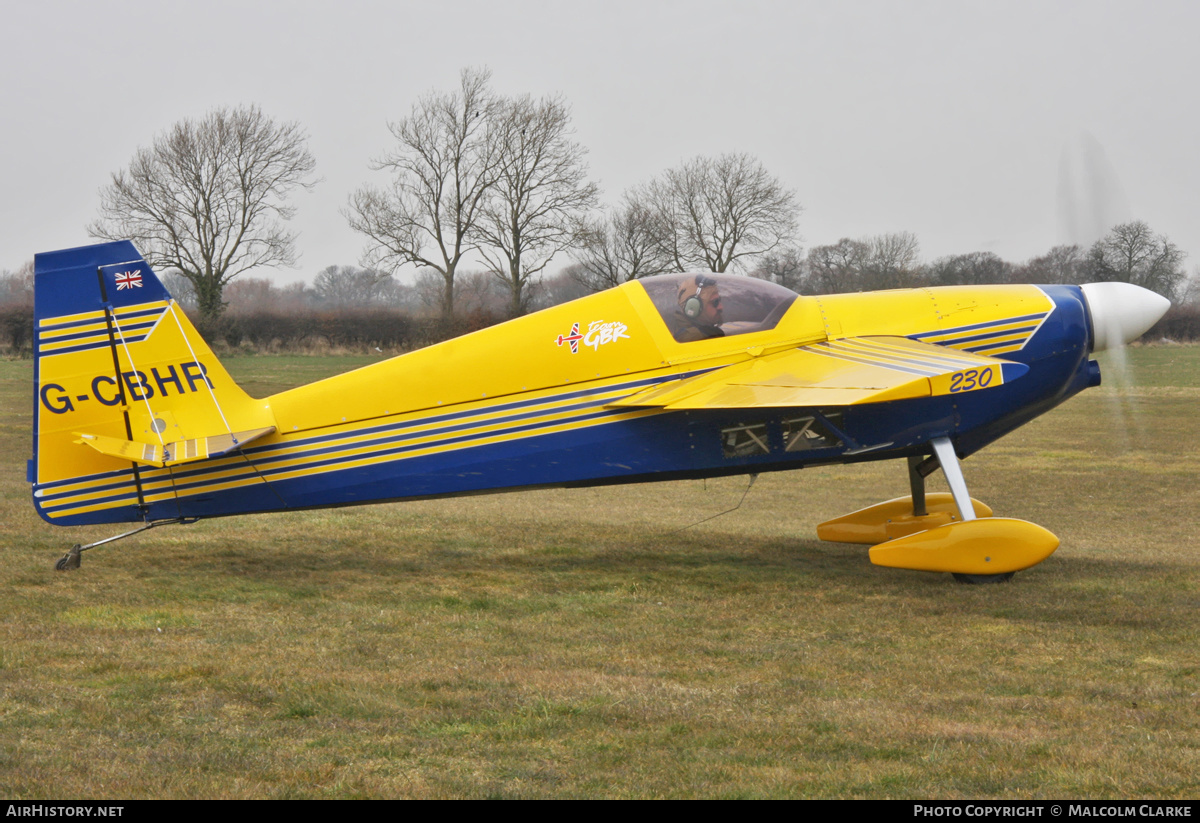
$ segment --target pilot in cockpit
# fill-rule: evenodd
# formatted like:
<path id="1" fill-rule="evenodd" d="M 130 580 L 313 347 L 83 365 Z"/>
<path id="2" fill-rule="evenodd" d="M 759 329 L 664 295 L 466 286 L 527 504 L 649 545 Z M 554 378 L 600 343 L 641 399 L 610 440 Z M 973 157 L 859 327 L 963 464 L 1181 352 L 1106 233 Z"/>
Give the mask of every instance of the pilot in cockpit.
<path id="1" fill-rule="evenodd" d="M 687 342 L 724 336 L 724 332 L 720 327 L 723 320 L 723 313 L 717 280 L 703 275 L 697 275 L 686 279 L 679 285 L 677 295 L 677 319 L 683 328 L 675 334 L 675 339 L 681 342 Z"/>

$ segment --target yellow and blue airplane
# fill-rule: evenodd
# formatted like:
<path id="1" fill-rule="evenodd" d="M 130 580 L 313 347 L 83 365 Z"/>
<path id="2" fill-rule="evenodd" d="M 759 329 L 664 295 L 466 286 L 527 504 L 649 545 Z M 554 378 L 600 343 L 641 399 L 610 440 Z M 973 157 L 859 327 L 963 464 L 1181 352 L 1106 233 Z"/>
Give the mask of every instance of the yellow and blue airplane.
<path id="1" fill-rule="evenodd" d="M 35 261 L 35 436 L 28 474 L 36 510 L 58 526 L 137 522 L 141 528 L 212 517 L 534 488 L 583 486 L 747 474 L 857 461 L 907 459 L 912 494 L 821 523 L 821 539 L 870 544 L 870 560 L 878 565 L 953 573 L 966 582 L 1000 581 L 1047 558 L 1060 543 L 1050 531 L 1021 520 L 997 516 L 968 494 L 959 461 L 1098 381 L 1100 369 L 1089 353 L 1134 340 L 1170 306 L 1163 297 L 1130 284 L 962 286 L 811 297 L 750 277 L 709 274 L 664 275 L 638 281 L 270 397 L 254 399 L 237 386 L 131 242 L 124 241 L 39 254 Z M 940 467 L 952 492 L 927 495 L 924 478 Z M 78 567 L 80 551 L 108 540 L 68 552 L 58 567 Z"/>

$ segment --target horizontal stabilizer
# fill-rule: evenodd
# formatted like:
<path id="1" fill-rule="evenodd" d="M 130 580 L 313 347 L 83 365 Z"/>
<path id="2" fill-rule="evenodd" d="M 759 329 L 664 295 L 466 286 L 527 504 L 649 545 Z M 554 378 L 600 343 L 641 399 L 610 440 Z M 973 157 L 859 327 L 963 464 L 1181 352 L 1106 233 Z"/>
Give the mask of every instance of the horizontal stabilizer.
<path id="1" fill-rule="evenodd" d="M 163 444 L 152 444 L 125 440 L 99 435 L 76 433 L 80 438 L 76 443 L 85 444 L 103 454 L 157 467 L 164 467 L 222 456 L 275 431 L 273 426 L 253 430 L 215 435 Z"/>
<path id="2" fill-rule="evenodd" d="M 1029 370 L 1027 365 L 897 337 L 859 337 L 821 342 L 735 364 L 674 383 L 649 389 L 610 404 L 614 406 L 696 409 L 770 407 L 811 407 L 864 404 L 954 394 L 996 387 L 1018 378 Z"/>

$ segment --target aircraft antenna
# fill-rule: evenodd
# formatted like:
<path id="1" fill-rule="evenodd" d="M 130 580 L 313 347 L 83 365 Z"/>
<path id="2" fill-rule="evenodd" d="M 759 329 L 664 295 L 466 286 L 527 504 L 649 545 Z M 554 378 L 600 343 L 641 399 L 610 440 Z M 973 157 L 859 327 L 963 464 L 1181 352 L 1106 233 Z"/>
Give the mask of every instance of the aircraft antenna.
<path id="1" fill-rule="evenodd" d="M 667 535 L 672 535 L 694 527 L 732 512 L 740 508 L 758 477 L 758 473 L 752 473 L 748 484 L 737 504 L 732 508 L 722 511 L 680 528 L 667 533 Z"/>

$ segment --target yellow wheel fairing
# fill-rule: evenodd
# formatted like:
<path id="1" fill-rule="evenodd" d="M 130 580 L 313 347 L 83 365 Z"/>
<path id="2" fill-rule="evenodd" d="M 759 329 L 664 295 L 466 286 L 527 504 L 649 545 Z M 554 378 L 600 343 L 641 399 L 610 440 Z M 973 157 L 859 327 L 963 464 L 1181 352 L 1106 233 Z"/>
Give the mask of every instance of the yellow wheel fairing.
<path id="1" fill-rule="evenodd" d="M 913 514 L 912 498 L 907 496 L 885 501 L 824 522 L 818 525 L 817 532 L 819 538 L 826 541 L 874 545 L 908 534 L 942 525 L 958 519 L 958 511 L 950 492 L 933 492 L 925 494 L 926 517 L 918 517 Z M 993 513 L 991 507 L 971 497 L 976 517 L 991 517 Z"/>
<path id="2" fill-rule="evenodd" d="M 1055 535 L 1038 525 L 1017 519 L 988 517 L 974 520 L 956 522 L 913 534 L 872 547 L 869 553 L 871 562 L 876 565 L 914 570 L 976 575 L 1002 574 L 1026 569 L 1043 561 L 1058 548 L 1060 541 Z"/>

